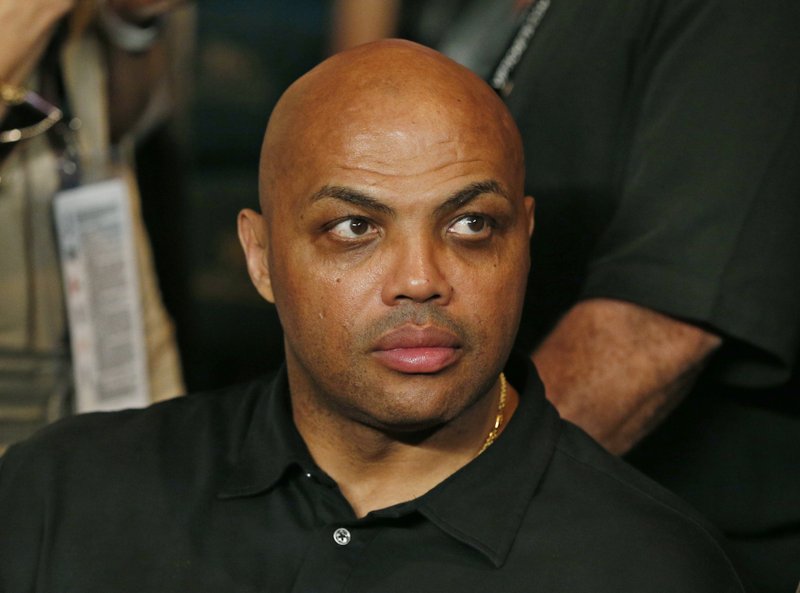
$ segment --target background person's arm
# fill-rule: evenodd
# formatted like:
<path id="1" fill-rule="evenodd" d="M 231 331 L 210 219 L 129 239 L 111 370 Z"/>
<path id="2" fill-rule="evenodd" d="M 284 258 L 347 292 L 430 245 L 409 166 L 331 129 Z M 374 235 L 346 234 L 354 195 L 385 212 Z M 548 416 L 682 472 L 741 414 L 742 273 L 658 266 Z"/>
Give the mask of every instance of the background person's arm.
<path id="1" fill-rule="evenodd" d="M 90 14 L 101 7 L 99 2 L 67 0 L 0 0 L 0 37 L 3 41 L 3 50 L 0 54 L 0 83 L 15 86 L 23 85 L 38 64 L 59 22 L 74 10 Z M 112 138 L 117 139 L 135 123 L 145 110 L 152 96 L 153 91 L 164 77 L 168 62 L 162 39 L 157 39 L 151 46 L 140 52 L 127 51 L 110 40 L 108 44 L 109 82 Z M 104 6 L 134 27 L 165 15 L 184 0 L 109 0 Z M 0 102 L 0 120 L 5 114 L 7 106 Z"/>
<path id="2" fill-rule="evenodd" d="M 607 299 L 590 299 L 576 304 L 562 319 L 532 356 L 546 387 L 547 395 L 564 418 L 580 426 L 610 451 L 617 454 L 625 453 L 660 422 L 680 401 L 690 388 L 707 358 L 722 343 L 719 337 L 694 326 L 631 303 Z"/>
<path id="3" fill-rule="evenodd" d="M 2 51 L 0 51 L 0 83 L 17 86 L 22 85 L 40 60 L 57 24 L 73 8 L 74 0 L 0 0 L 0 38 L 2 42 Z M 4 117 L 7 107 L 0 101 L 0 120 Z"/>
<path id="4" fill-rule="evenodd" d="M 635 58 L 630 64 L 629 112 L 634 118 L 626 126 L 631 135 L 620 164 L 613 214 L 594 244 L 583 274 L 579 297 L 533 355 L 552 399 L 565 417 L 577 423 L 615 453 L 627 451 L 662 420 L 681 399 L 720 340 L 703 329 L 725 337 L 708 379 L 721 388 L 754 389 L 777 386 L 787 380 L 795 363 L 798 341 L 800 286 L 797 271 L 800 170 L 797 165 L 800 146 L 800 38 L 796 33 L 800 12 L 797 3 L 773 0 L 757 5 L 740 0 L 681 0 L 659 4 L 664 9 L 650 14 L 648 34 L 637 39 Z"/>

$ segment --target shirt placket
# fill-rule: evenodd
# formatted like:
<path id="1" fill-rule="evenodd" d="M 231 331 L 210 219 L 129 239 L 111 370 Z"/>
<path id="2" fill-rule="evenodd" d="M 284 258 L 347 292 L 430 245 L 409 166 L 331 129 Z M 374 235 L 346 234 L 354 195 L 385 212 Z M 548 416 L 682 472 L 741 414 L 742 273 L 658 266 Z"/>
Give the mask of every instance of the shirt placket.
<path id="1" fill-rule="evenodd" d="M 305 477 L 315 492 L 315 511 L 317 515 L 317 526 L 309 538 L 303 561 L 296 576 L 292 591 L 298 593 L 339 593 L 347 590 L 348 582 L 353 572 L 363 557 L 370 543 L 376 534 L 374 526 L 370 526 L 368 521 L 356 519 L 348 503 L 335 486 L 319 483 L 318 479 L 307 472 Z"/>

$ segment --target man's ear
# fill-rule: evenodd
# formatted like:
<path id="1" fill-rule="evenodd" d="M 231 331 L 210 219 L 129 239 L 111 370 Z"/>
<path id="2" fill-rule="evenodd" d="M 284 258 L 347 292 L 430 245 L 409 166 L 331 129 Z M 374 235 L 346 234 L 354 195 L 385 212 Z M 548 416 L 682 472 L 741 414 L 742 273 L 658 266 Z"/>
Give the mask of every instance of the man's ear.
<path id="1" fill-rule="evenodd" d="M 239 214 L 237 220 L 238 236 L 243 249 L 250 278 L 260 295 L 269 302 L 275 303 L 268 263 L 268 232 L 262 215 L 251 209 L 244 209 Z"/>
<path id="2" fill-rule="evenodd" d="M 534 213 L 535 209 L 535 199 L 529 195 L 524 198 L 524 205 L 528 226 L 528 231 L 529 237 L 532 237 L 535 225 L 534 219 L 535 219 Z"/>

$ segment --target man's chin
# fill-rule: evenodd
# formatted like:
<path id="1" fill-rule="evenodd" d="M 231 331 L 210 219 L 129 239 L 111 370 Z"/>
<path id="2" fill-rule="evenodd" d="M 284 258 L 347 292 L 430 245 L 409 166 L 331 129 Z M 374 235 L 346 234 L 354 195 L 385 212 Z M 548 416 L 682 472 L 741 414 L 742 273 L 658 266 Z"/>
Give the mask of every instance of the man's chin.
<path id="1" fill-rule="evenodd" d="M 435 423 L 426 422 L 410 423 L 402 425 L 385 426 L 379 429 L 394 441 L 410 445 L 418 445 L 427 440 L 439 430 L 445 424 L 439 421 Z"/>
<path id="2" fill-rule="evenodd" d="M 460 406 L 454 406 L 443 401 L 437 405 L 430 401 L 430 397 L 426 397 L 425 405 L 405 401 L 401 404 L 385 408 L 379 411 L 370 411 L 362 410 L 359 419 L 361 423 L 398 441 L 413 444 L 422 442 L 454 420 L 461 413 Z"/>

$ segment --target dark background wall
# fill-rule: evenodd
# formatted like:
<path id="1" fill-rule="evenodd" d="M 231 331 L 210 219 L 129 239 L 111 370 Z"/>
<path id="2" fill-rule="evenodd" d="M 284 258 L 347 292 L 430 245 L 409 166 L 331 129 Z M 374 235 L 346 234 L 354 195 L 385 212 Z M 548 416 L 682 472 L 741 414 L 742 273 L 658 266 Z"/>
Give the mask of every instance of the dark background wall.
<path id="1" fill-rule="evenodd" d="M 327 46 L 330 4 L 321 0 L 294 0 L 290 3 L 267 0 L 201 0 L 197 5 L 197 47 L 188 121 L 188 143 L 174 126 L 155 133 L 138 151 L 145 217 L 150 232 L 166 304 L 176 322 L 188 389 L 204 389 L 246 379 L 276 367 L 282 358 L 282 339 L 275 309 L 263 301 L 249 282 L 235 230 L 237 212 L 244 207 L 257 207 L 257 167 L 261 139 L 271 108 L 285 88 L 324 57 Z"/>

